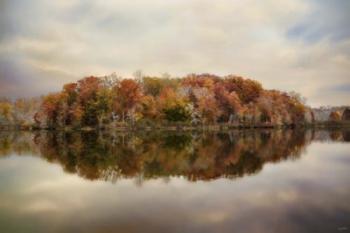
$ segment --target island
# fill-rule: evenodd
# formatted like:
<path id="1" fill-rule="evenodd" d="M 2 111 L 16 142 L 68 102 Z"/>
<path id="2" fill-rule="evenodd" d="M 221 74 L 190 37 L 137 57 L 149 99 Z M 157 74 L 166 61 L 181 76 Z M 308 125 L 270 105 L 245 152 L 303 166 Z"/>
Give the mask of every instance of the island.
<path id="1" fill-rule="evenodd" d="M 166 75 L 162 77 L 144 76 L 137 78 L 122 78 L 114 73 L 107 76 L 100 77 L 92 76 L 86 77 L 76 82 L 64 84 L 61 91 L 34 98 L 12 100 L 5 98 L 0 99 L 0 129 L 4 130 L 15 129 L 36 130 L 40 129 L 59 130 L 93 130 L 97 129 L 130 130 L 153 130 L 157 129 L 176 130 L 192 130 L 196 129 L 209 130 L 220 130 L 238 128 L 311 127 L 348 126 L 350 121 L 350 108 L 345 106 L 334 108 L 330 107 L 313 109 L 305 104 L 305 100 L 299 93 L 264 89 L 259 82 L 234 75 L 221 76 L 210 74 L 191 74 L 181 78 Z"/>

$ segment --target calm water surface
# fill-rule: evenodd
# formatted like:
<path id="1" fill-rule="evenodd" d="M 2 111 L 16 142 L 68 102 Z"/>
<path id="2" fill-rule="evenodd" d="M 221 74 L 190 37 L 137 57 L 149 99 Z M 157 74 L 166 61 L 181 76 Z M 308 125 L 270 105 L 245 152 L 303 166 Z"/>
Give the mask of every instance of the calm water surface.
<path id="1" fill-rule="evenodd" d="M 277 130 L 248 130 L 223 133 L 178 133 L 122 134 L 101 132 L 78 133 L 40 132 L 34 133 L 0 132 L 0 232 L 99 232 L 187 232 L 191 233 L 228 232 L 350 232 L 350 131 L 342 130 L 323 131 Z"/>

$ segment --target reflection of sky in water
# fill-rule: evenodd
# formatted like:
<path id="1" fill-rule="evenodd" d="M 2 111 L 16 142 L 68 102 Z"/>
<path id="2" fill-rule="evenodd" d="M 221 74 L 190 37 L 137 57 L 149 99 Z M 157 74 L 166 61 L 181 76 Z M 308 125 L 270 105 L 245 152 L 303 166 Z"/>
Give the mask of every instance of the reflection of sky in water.
<path id="1" fill-rule="evenodd" d="M 120 179 L 115 184 L 102 181 L 90 181 L 73 174 L 65 174 L 59 165 L 48 163 L 38 157 L 14 155 L 0 159 L 0 232 L 234 232 L 337 232 L 346 226 L 350 232 L 350 159 L 349 155 L 350 144 L 340 143 L 323 143 L 315 142 L 308 146 L 305 155 L 296 160 L 289 160 L 274 164 L 266 164 L 260 173 L 233 180 L 225 179 L 191 182 L 183 178 L 162 178 L 147 180 L 140 184 L 136 179 Z"/>

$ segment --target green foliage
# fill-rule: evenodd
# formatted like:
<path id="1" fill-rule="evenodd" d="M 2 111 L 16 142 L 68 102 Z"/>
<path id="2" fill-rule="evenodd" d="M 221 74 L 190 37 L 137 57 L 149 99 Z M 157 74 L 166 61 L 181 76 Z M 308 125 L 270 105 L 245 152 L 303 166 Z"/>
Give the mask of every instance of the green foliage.
<path id="1" fill-rule="evenodd" d="M 154 97 L 155 97 L 159 96 L 163 89 L 168 88 L 177 89 L 180 83 L 180 79 L 166 77 L 162 78 L 156 77 L 143 77 L 142 82 L 143 90 L 145 95 L 150 95 Z"/>
<path id="2" fill-rule="evenodd" d="M 98 117 L 97 119 L 98 113 L 98 107 L 97 102 L 93 100 L 88 100 L 85 105 L 84 112 L 82 120 L 83 120 L 83 125 L 89 126 L 93 126 L 97 124 L 98 122 Z"/>
<path id="3" fill-rule="evenodd" d="M 181 105 L 177 105 L 170 107 L 162 109 L 165 116 L 165 119 L 171 122 L 184 122 L 189 121 L 191 117 L 191 113 L 190 112 L 185 106 Z"/>

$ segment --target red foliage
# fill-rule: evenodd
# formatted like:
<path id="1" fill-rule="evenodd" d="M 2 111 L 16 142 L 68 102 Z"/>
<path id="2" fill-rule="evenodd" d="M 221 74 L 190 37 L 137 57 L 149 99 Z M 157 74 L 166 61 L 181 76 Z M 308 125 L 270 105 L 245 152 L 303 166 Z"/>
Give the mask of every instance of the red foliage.
<path id="1" fill-rule="evenodd" d="M 121 112 L 124 119 L 126 113 L 135 107 L 137 103 L 141 100 L 142 96 L 142 90 L 139 84 L 135 81 L 131 79 L 124 79 L 116 86 L 113 89 L 115 97 L 114 102 L 114 108 L 117 112 Z"/>
<path id="2" fill-rule="evenodd" d="M 91 77 L 87 77 L 78 81 L 78 85 L 79 97 L 82 102 L 82 103 L 86 103 L 87 100 L 92 98 L 96 97 L 97 92 L 102 83 L 101 79 L 98 78 L 93 76 L 89 76 Z"/>

